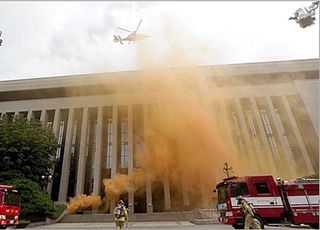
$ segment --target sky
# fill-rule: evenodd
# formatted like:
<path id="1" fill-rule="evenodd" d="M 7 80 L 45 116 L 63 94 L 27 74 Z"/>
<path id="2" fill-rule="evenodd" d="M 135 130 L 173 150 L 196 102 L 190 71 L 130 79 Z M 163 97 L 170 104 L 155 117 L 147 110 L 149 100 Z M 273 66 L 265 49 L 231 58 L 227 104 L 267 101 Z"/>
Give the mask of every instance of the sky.
<path id="1" fill-rule="evenodd" d="M 287 20 L 297 8 L 310 6 L 313 1 L 237 1 L 169 2 L 135 1 L 123 2 L 99 1 L 94 2 L 76 1 L 50 1 L 46 2 L 36 1 L 19 1 L 8 2 L 2 1 L 0 5 L 0 26 L 3 42 L 0 48 L 0 81 L 8 80 L 81 74 L 135 70 L 147 67 L 148 63 L 153 66 L 158 65 L 162 67 L 176 67 L 188 65 L 212 65 L 319 58 L 319 9 L 317 13 L 317 20 L 315 25 L 303 29 L 293 20 Z M 141 18 L 143 20 L 138 32 L 151 36 L 145 40 L 129 44 L 121 44 L 113 42 L 113 35 L 127 36 L 127 33 L 116 28 L 121 27 L 131 30 L 135 29 Z"/>

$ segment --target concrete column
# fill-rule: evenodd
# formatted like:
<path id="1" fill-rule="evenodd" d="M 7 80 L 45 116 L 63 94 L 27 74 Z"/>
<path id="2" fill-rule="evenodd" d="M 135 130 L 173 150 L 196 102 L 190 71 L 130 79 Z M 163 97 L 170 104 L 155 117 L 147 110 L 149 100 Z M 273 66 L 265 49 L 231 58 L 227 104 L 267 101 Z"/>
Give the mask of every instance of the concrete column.
<path id="1" fill-rule="evenodd" d="M 27 119 L 30 120 L 32 117 L 32 110 L 29 110 L 27 115 Z"/>
<path id="2" fill-rule="evenodd" d="M 185 176 L 181 176 L 183 177 L 182 180 L 182 189 L 183 201 L 183 205 L 186 207 L 190 206 L 190 202 L 189 191 L 187 189 L 187 183 L 186 178 Z"/>
<path id="3" fill-rule="evenodd" d="M 60 117 L 60 109 L 56 109 L 55 112 L 54 117 L 53 124 L 52 128 L 54 133 L 57 138 L 58 136 L 59 129 Z M 52 189 L 53 180 L 50 180 L 48 183 L 47 189 L 47 193 L 50 195 L 51 195 Z M 55 167 L 54 164 L 50 170 L 50 173 L 53 177 L 54 173 Z M 55 155 L 53 155 L 52 158 L 53 161 L 55 159 Z M 28 114 L 29 116 L 29 112 L 31 114 L 29 110 Z M 29 117 L 28 119 L 30 119 Z"/>
<path id="4" fill-rule="evenodd" d="M 112 123 L 112 155 L 111 174 L 111 178 L 113 178 L 116 176 L 117 172 L 117 149 L 118 151 L 117 145 L 118 139 L 117 141 L 118 131 L 118 127 L 117 129 L 118 123 L 118 109 L 117 105 L 115 105 L 113 106 Z M 110 201 L 110 214 L 111 212 L 112 214 L 116 204 L 116 199 L 115 201 L 114 199 Z"/>
<path id="5" fill-rule="evenodd" d="M 64 154 L 63 158 L 61 176 L 60 184 L 58 201 L 61 202 L 66 202 L 67 198 L 68 184 L 69 181 L 70 163 L 71 154 L 70 154 L 72 142 L 73 123 L 73 119 L 74 109 L 70 107 L 69 111 L 67 128 L 66 135 L 64 150 Z"/>
<path id="6" fill-rule="evenodd" d="M 298 142 L 298 144 L 302 153 L 303 158 L 304 158 L 308 173 L 311 174 L 315 173 L 314 171 L 307 151 L 297 125 L 291 110 L 290 107 L 289 103 L 286 97 L 287 96 L 281 96 L 281 98 L 284 104 L 285 109 L 289 118 L 290 123 L 293 129 L 293 130 Z"/>
<path id="7" fill-rule="evenodd" d="M 146 172 L 146 191 L 147 209 L 147 213 L 152 213 L 153 211 L 152 192 L 152 186 L 151 179 L 148 175 L 149 172 Z M 147 135 L 146 130 L 148 123 L 148 117 L 147 108 L 148 110 L 147 104 L 144 104 L 143 107 L 143 118 L 144 136 L 144 148 L 147 149 L 149 144 L 149 140 Z"/>
<path id="8" fill-rule="evenodd" d="M 165 206 L 165 210 L 170 210 L 171 208 L 171 204 L 170 187 L 168 171 L 166 171 L 166 174 L 165 172 L 163 180 L 164 186 L 164 192 Z"/>
<path id="9" fill-rule="evenodd" d="M 270 168 L 274 171 L 277 170 L 276 167 L 272 152 L 271 151 L 268 141 L 266 133 L 264 130 L 263 122 L 261 119 L 260 113 L 258 108 L 257 103 L 254 97 L 250 97 L 250 101 L 253 109 L 253 112 L 256 118 L 258 126 L 259 133 L 261 137 L 263 143 L 265 156 L 264 156 L 266 165 L 267 164 L 269 164 Z"/>
<path id="10" fill-rule="evenodd" d="M 52 128 L 54 133 L 57 138 L 58 136 L 58 135 L 60 124 L 60 109 L 56 109 L 55 112 L 54 117 L 53 124 Z M 29 113 L 28 114 L 29 116 Z"/>
<path id="11" fill-rule="evenodd" d="M 147 213 L 152 213 L 153 211 L 152 195 L 152 188 L 151 179 L 148 177 L 146 177 L 146 190 L 147 206 Z"/>
<path id="12" fill-rule="evenodd" d="M 118 109 L 116 105 L 113 106 L 112 124 L 112 157 L 111 174 L 111 179 L 112 177 L 113 179 L 117 172 L 117 145 L 118 127 L 117 129 L 118 123 Z"/>
<path id="13" fill-rule="evenodd" d="M 76 191 L 76 195 L 83 194 L 84 190 L 85 170 L 85 166 L 87 142 L 88 121 L 88 109 L 86 106 L 83 110 L 82 123 L 80 141 L 79 157 L 78 164 L 77 176 Z"/>
<path id="14" fill-rule="evenodd" d="M 42 122 L 42 124 L 45 128 L 46 126 L 46 109 L 44 109 L 41 111 L 40 122 Z"/>
<path id="15" fill-rule="evenodd" d="M 222 100 L 218 100 L 219 106 L 220 104 L 221 113 L 220 117 L 222 121 L 222 125 L 223 123 L 225 125 L 225 129 L 223 130 L 227 133 L 226 134 L 227 143 L 230 143 L 229 148 L 230 146 L 231 151 L 234 153 L 237 153 L 236 147 L 234 142 L 233 139 L 232 131 L 229 119 L 228 118 L 226 103 L 225 103 L 224 99 L 220 99 Z M 238 154 L 234 154 L 236 155 Z"/>
<path id="16" fill-rule="evenodd" d="M 101 171 L 102 151 L 102 145 L 103 125 L 103 108 L 101 105 L 99 108 L 98 106 L 97 124 L 96 143 L 95 163 L 94 182 L 93 188 L 93 192 L 99 195 L 100 194 L 101 182 Z"/>
<path id="17" fill-rule="evenodd" d="M 283 150 L 284 150 L 286 158 L 288 162 L 288 164 L 292 166 L 293 167 L 289 167 L 290 172 L 291 170 L 292 175 L 296 175 L 296 163 L 293 156 L 292 152 L 289 151 L 285 146 L 286 146 L 284 137 L 277 121 L 275 110 L 270 97 L 268 96 L 266 99 L 268 107 L 269 110 L 272 118 L 272 120 L 275 125 L 276 130 L 281 144 Z"/>
<path id="18" fill-rule="evenodd" d="M 246 124 L 242 109 L 241 105 L 240 100 L 239 98 L 236 98 L 235 101 L 237 112 L 239 116 L 240 121 L 242 130 L 243 132 L 244 138 L 247 144 L 250 160 L 258 169 L 257 164 L 257 163 L 260 164 L 257 162 L 258 158 L 255 154 L 252 148 L 252 147 L 248 130 L 247 124 Z"/>
<path id="19" fill-rule="evenodd" d="M 132 105 L 129 105 L 128 108 L 128 172 L 129 176 L 132 175 L 133 171 L 133 118 Z M 128 194 L 128 203 L 129 213 L 134 213 L 134 193 L 133 191 L 129 191 Z"/>
<path id="20" fill-rule="evenodd" d="M 208 194 L 205 189 L 204 184 L 200 184 L 200 189 L 202 197 L 202 200 L 203 208 L 208 208 L 209 206 L 209 201 Z"/>

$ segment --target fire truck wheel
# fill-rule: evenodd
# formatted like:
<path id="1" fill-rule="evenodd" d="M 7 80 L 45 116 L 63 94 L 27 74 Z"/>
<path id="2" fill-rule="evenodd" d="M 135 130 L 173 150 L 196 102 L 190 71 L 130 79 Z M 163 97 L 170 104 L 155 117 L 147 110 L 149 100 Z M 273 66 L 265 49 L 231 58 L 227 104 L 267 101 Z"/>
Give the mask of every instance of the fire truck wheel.
<path id="1" fill-rule="evenodd" d="M 319 224 L 310 224 L 310 227 L 314 229 L 319 229 Z"/>
<path id="2" fill-rule="evenodd" d="M 6 226 L 4 226 L 0 225 L 0 229 L 6 229 Z"/>
<path id="3" fill-rule="evenodd" d="M 261 229 L 264 229 L 264 223 L 261 217 L 259 216 L 255 216 L 254 219 L 254 221 L 258 222 L 259 226 L 260 224 Z"/>

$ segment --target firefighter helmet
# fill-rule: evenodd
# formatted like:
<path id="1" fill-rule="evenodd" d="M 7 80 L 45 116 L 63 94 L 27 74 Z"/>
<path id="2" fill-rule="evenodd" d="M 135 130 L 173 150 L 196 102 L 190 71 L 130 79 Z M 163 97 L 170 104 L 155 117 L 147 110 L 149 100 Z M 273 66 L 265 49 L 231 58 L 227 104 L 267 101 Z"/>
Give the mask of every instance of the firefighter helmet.
<path id="1" fill-rule="evenodd" d="M 236 199 L 239 200 L 243 200 L 243 198 L 240 194 L 239 197 L 238 195 Z"/>
<path id="2" fill-rule="evenodd" d="M 237 203 L 238 205 L 241 204 L 241 201 L 244 200 L 242 196 L 238 195 L 240 196 L 238 196 L 235 198 L 239 201 Z"/>

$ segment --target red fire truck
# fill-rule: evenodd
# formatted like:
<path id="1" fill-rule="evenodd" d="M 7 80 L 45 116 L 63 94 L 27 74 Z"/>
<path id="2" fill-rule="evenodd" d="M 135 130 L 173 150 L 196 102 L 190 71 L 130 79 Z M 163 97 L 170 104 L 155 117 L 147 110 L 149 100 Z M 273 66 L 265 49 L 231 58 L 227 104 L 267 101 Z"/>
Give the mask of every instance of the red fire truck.
<path id="1" fill-rule="evenodd" d="M 21 211 L 20 202 L 20 195 L 18 191 L 16 190 L 14 186 L 8 185 L 0 185 L 0 228 L 6 228 L 7 226 L 11 226 L 18 225 L 19 223 L 19 216 Z"/>
<path id="2" fill-rule="evenodd" d="M 260 224 L 263 229 L 265 224 L 279 223 L 304 224 L 310 225 L 313 228 L 319 229 L 319 179 L 301 179 L 285 181 L 280 179 L 274 180 L 271 175 L 261 176 L 231 177 L 224 179 L 222 183 L 217 184 L 215 191 L 218 191 L 218 203 L 217 208 L 220 213 L 219 220 L 221 223 L 230 224 L 236 229 L 240 229 L 244 227 L 244 220 L 240 205 L 238 205 L 236 197 L 240 195 L 244 197 L 255 208 L 256 214 L 255 218 Z"/>

